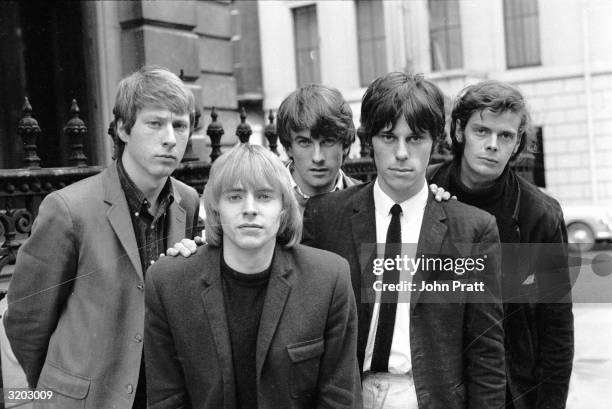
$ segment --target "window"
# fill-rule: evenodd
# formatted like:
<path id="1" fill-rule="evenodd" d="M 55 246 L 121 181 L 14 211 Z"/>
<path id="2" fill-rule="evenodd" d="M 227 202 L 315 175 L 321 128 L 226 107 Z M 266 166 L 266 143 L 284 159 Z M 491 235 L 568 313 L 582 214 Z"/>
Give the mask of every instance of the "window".
<path id="1" fill-rule="evenodd" d="M 540 48 L 538 12 L 538 2 L 531 0 L 504 0 L 504 10 L 505 32 L 506 52 L 507 68 L 513 68 L 540 65 Z"/>
<path id="2" fill-rule="evenodd" d="M 432 71 L 436 71 L 460 68 L 463 66 L 462 53 L 462 45 L 461 26 L 459 8 L 459 2 L 456 0 L 429 0 L 430 31 Z"/>
<path id="3" fill-rule="evenodd" d="M 309 83 L 321 83 L 319 46 L 316 7 L 314 4 L 309 6 L 296 8 L 293 9 L 294 31 L 297 77 L 298 87 Z"/>
<path id="4" fill-rule="evenodd" d="M 383 4 L 382 0 L 356 0 L 357 30 L 360 77 L 360 82 L 361 86 L 368 86 L 371 81 L 387 72 L 384 17 L 383 14 Z"/>

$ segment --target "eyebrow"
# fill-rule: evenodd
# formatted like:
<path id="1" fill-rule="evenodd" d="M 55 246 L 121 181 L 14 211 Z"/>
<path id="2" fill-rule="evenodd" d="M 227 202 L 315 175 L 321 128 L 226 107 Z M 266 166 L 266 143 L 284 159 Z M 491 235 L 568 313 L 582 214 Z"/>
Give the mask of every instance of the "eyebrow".
<path id="1" fill-rule="evenodd" d="M 233 193 L 241 193 L 246 192 L 246 189 L 238 188 L 232 188 L 230 189 L 226 189 L 222 191 L 222 194 Z"/>
<path id="2" fill-rule="evenodd" d="M 514 134 L 518 134 L 518 131 L 513 129 L 503 128 L 498 130 L 500 131 L 499 132 Z M 480 123 L 476 122 L 475 121 L 472 125 L 472 127 L 475 127 L 484 128 L 488 130 L 492 129 L 490 127 Z"/>

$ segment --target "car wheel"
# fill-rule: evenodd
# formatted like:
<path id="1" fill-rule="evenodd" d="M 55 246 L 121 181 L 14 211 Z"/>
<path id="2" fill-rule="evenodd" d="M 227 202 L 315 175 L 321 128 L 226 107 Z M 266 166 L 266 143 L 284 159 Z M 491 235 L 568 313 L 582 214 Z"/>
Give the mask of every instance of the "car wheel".
<path id="1" fill-rule="evenodd" d="M 594 246 L 595 242 L 594 238 L 594 234 L 591 228 L 587 225 L 583 223 L 577 222 L 571 224 L 567 227 L 568 237 L 569 249 L 573 251 L 590 251 Z"/>

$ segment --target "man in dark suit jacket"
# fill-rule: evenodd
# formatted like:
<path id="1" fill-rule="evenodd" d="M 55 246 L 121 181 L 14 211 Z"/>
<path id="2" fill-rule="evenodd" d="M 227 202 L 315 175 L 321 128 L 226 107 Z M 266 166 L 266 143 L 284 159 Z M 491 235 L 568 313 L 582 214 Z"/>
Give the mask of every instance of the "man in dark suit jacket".
<path id="1" fill-rule="evenodd" d="M 214 162 L 204 194 L 207 217 L 207 243 L 189 258 L 163 258 L 149 270 L 146 283 L 145 352 L 149 408 L 199 408 L 203 409 L 280 408 L 361 408 L 361 395 L 356 355 L 357 315 L 347 262 L 334 254 L 296 244 L 300 240 L 302 227 L 301 214 L 291 188 L 289 172 L 275 155 L 261 146 L 242 144 L 225 153 Z"/>
<path id="2" fill-rule="evenodd" d="M 353 289 L 359 302 L 358 358 L 363 375 L 364 408 L 498 408 L 503 406 L 505 391 L 504 358 L 498 246 L 499 240 L 494 218 L 482 211 L 455 201 L 437 203 L 427 191 L 425 172 L 434 141 L 442 138 L 444 131 L 444 97 L 435 85 L 419 76 L 414 77 L 401 73 L 393 73 L 373 81 L 363 97 L 361 117 L 362 125 L 371 140 L 377 171 L 377 181 L 309 199 L 304 216 L 304 243 L 334 252 L 349 260 Z M 390 207 L 393 214 L 400 212 L 399 221 L 402 243 L 418 243 L 412 257 L 443 255 L 456 258 L 487 254 L 487 265 L 478 277 L 484 288 L 482 292 L 464 291 L 451 297 L 452 303 L 445 303 L 446 295 L 441 293 L 413 292 L 409 303 L 391 303 L 396 309 L 390 319 L 382 294 L 372 294 L 374 285 L 372 244 L 389 241 L 389 231 L 393 229 L 395 215 L 388 216 Z M 422 283 L 432 284 L 436 274 L 420 267 L 413 277 L 413 288 L 421 288 Z M 384 272 L 383 283 L 388 283 Z M 392 329 L 385 334 L 383 328 Z"/>
<path id="3" fill-rule="evenodd" d="M 35 407 L 70 409 L 75 408 L 146 408 L 146 402 L 142 361 L 145 306 L 144 293 L 144 273 L 169 243 L 174 243 L 184 237 L 193 237 L 198 218 L 199 200 L 196 191 L 169 176 L 181 161 L 195 118 L 194 96 L 176 75 L 160 67 L 145 67 L 120 81 L 114 110 L 117 127 L 116 154 L 118 159 L 101 173 L 48 195 L 41 204 L 31 236 L 20 249 L 8 294 L 8 311 L 5 317 L 6 332 L 12 348 L 27 377 L 30 386 L 54 392 L 53 399 L 35 401 Z"/>

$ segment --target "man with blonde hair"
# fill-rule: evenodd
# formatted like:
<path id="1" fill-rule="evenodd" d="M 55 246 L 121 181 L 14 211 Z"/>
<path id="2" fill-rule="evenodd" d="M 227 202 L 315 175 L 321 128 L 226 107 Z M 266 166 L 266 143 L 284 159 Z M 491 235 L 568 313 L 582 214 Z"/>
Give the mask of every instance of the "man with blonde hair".
<path id="1" fill-rule="evenodd" d="M 357 317 L 347 262 L 334 254 L 300 245 L 302 226 L 301 213 L 292 190 L 289 172 L 275 155 L 261 146 L 240 144 L 222 155 L 213 163 L 204 196 L 207 219 L 207 243 L 189 258 L 164 257 L 149 270 L 146 284 L 145 351 L 149 408 L 187 407 L 208 408 L 360 408 L 361 399 L 356 349 Z"/>
<path id="2" fill-rule="evenodd" d="M 146 408 L 143 351 L 144 315 L 144 276 L 146 270 L 166 247 L 184 237 L 193 237 L 198 215 L 198 196 L 195 190 L 170 177 L 182 159 L 194 123 L 195 107 L 193 94 L 176 75 L 161 67 L 144 67 L 120 81 L 114 109 L 116 125 L 116 161 L 101 173 L 48 195 L 41 204 L 31 236 L 19 251 L 15 271 L 8 292 L 8 311 L 5 317 L 6 332 L 12 348 L 27 377 L 30 387 L 53 391 L 52 399 L 35 402 L 35 407 L 54 408 Z"/>

